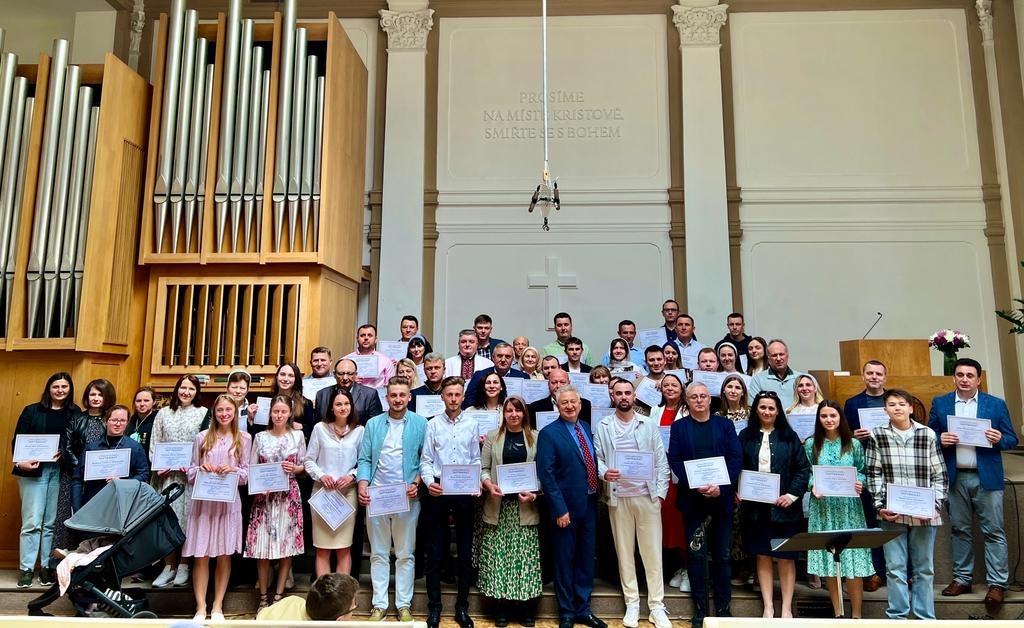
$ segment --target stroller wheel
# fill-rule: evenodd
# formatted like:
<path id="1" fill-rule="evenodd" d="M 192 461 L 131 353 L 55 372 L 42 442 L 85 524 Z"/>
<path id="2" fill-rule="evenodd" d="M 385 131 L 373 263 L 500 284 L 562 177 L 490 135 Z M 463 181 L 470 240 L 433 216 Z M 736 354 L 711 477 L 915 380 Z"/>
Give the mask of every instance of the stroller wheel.
<path id="1" fill-rule="evenodd" d="M 154 613 L 150 611 L 142 611 L 137 613 L 132 616 L 133 619 L 156 619 L 158 616 Z"/>

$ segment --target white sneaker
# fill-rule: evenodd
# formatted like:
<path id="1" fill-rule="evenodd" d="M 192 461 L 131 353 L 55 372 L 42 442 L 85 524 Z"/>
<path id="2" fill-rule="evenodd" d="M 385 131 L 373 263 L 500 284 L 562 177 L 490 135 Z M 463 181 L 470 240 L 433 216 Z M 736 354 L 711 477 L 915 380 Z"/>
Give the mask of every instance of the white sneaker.
<path id="1" fill-rule="evenodd" d="M 178 567 L 173 580 L 173 585 L 176 587 L 185 587 L 189 582 L 190 570 L 188 565 L 182 562 Z"/>
<path id="2" fill-rule="evenodd" d="M 677 588 L 679 585 L 683 576 L 686 574 L 686 570 L 683 568 L 679 568 L 674 574 L 670 580 L 669 579 L 668 585 L 673 588 Z"/>
<path id="3" fill-rule="evenodd" d="M 163 570 L 153 582 L 152 586 L 156 588 L 164 588 L 170 586 L 175 577 L 175 568 L 166 564 Z"/>
<path id="4" fill-rule="evenodd" d="M 649 616 L 649 621 L 657 627 L 655 628 L 672 628 L 672 624 L 665 609 L 663 607 L 652 610 Z"/>
<path id="5" fill-rule="evenodd" d="M 691 590 L 690 582 L 688 577 L 688 573 L 683 572 L 678 588 L 679 592 L 690 592 Z"/>
<path id="6" fill-rule="evenodd" d="M 639 605 L 631 605 L 626 607 L 626 612 L 622 620 L 623 624 L 626 628 L 637 628 L 639 624 Z"/>

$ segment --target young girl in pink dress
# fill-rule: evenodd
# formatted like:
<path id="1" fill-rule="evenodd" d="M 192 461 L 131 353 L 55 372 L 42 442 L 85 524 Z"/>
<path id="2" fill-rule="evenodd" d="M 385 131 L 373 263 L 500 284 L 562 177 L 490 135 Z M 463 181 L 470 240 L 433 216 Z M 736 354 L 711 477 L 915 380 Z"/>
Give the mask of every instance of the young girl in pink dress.
<path id="1" fill-rule="evenodd" d="M 201 624 L 206 618 L 206 599 L 209 577 L 209 562 L 211 557 L 217 557 L 216 565 L 214 599 L 210 616 L 212 621 L 224 621 L 223 604 L 231 569 L 231 555 L 241 552 L 243 535 L 241 503 L 237 490 L 233 502 L 193 500 L 182 556 L 194 557 L 193 586 L 197 609 L 194 620 Z M 217 397 L 214 406 L 214 422 L 209 429 L 201 432 L 194 439 L 192 462 L 188 470 L 188 482 L 194 485 L 200 471 L 219 474 L 238 473 L 238 485 L 246 484 L 248 477 L 248 464 L 251 439 L 248 433 L 238 431 L 238 406 L 229 395 L 223 394 Z"/>

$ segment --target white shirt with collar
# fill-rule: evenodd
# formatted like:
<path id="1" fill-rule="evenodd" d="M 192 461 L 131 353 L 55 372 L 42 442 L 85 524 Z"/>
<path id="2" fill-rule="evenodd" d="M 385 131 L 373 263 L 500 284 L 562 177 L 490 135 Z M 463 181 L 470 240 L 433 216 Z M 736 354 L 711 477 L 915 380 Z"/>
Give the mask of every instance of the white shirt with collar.
<path id="1" fill-rule="evenodd" d="M 443 412 L 428 421 L 420 463 L 420 472 L 423 483 L 428 485 L 440 480 L 443 465 L 480 465 L 480 451 L 479 426 L 476 420 L 467 417 L 461 412 L 453 419 Z"/>
<path id="2" fill-rule="evenodd" d="M 954 393 L 954 408 L 955 416 L 970 418 L 977 418 L 979 396 L 976 390 L 974 394 L 970 399 L 965 400 L 961 399 L 958 393 Z M 977 469 L 977 462 L 976 447 L 969 445 L 956 445 L 956 467 L 959 469 Z"/>

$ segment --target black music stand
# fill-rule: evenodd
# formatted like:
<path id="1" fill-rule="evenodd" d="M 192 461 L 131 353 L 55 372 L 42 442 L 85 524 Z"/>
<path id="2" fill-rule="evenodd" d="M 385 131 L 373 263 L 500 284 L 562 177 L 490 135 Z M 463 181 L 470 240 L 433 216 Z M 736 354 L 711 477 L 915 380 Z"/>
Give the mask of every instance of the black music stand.
<path id="1" fill-rule="evenodd" d="M 834 572 L 839 579 L 838 586 L 840 601 L 840 618 L 846 614 L 841 581 L 841 552 L 846 549 L 868 548 L 868 549 L 880 547 L 901 534 L 899 530 L 888 531 L 877 528 L 859 529 L 800 533 L 788 539 L 772 539 L 772 551 L 794 551 L 825 550 L 833 556 L 834 564 Z"/>

